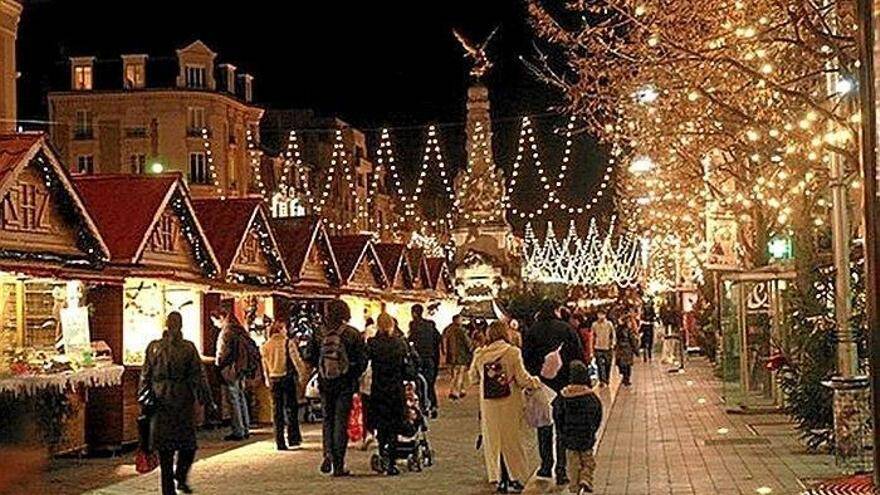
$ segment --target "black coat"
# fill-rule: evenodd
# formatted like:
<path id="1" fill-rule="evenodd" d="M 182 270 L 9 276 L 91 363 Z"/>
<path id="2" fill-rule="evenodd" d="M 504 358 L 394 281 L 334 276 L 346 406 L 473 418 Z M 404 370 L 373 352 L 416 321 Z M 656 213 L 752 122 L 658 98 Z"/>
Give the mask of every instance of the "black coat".
<path id="1" fill-rule="evenodd" d="M 542 381 L 555 391 L 558 392 L 569 383 L 569 366 L 572 361 L 583 359 L 582 346 L 579 335 L 566 323 L 557 319 L 542 318 L 535 322 L 524 335 L 522 351 L 523 358 L 526 369 L 530 374 L 540 377 Z M 563 365 L 554 379 L 550 380 L 540 376 L 540 372 L 547 354 L 557 349 L 562 344 L 561 354 Z"/>
<path id="2" fill-rule="evenodd" d="M 340 338 L 345 349 L 349 365 L 348 372 L 343 376 L 330 380 L 325 380 L 319 376 L 319 389 L 325 390 L 346 391 L 350 389 L 353 393 L 358 390 L 359 379 L 366 369 L 367 362 L 365 354 L 365 346 L 361 334 L 353 327 L 347 324 L 342 324 Z M 304 359 L 313 369 L 320 369 L 320 362 L 321 346 L 323 342 L 324 330 L 315 333 L 312 339 L 307 346 Z"/>
<path id="3" fill-rule="evenodd" d="M 571 388 L 566 388 L 559 398 L 560 404 L 555 418 L 562 433 L 563 444 L 567 450 L 584 451 L 591 450 L 595 444 L 597 431 L 601 423 L 602 415 L 602 404 L 596 395 L 591 391 L 579 391 L 573 394 L 569 394 Z"/>
<path id="4" fill-rule="evenodd" d="M 423 319 L 415 319 L 409 323 L 410 331 L 408 339 L 413 345 L 421 360 L 432 360 L 434 365 L 438 365 L 440 358 L 442 337 L 433 321 L 421 318 Z"/>
<path id="5" fill-rule="evenodd" d="M 372 364 L 372 378 L 370 400 L 375 422 L 378 428 L 397 432 L 403 419 L 404 407 L 404 386 L 403 382 L 405 378 L 408 351 L 406 342 L 401 337 L 379 333 L 367 342 L 367 355 Z"/>
<path id="6" fill-rule="evenodd" d="M 156 397 L 157 409 L 151 421 L 151 433 L 152 447 L 157 450 L 176 450 L 197 448 L 194 402 L 198 400 L 204 404 L 211 403 L 209 387 L 199 354 L 192 342 L 183 339 L 181 335 L 171 336 L 167 331 L 163 338 L 152 342 L 147 347 L 145 361 L 141 372 L 140 391 L 151 387 Z"/>

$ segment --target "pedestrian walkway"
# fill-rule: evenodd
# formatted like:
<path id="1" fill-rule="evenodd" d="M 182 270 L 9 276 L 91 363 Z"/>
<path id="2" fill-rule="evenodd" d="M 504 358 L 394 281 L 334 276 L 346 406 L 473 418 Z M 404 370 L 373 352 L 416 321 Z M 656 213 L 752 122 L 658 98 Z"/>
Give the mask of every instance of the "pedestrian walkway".
<path id="1" fill-rule="evenodd" d="M 795 431 L 786 416 L 779 414 L 739 415 L 726 413 L 720 395 L 720 386 L 706 361 L 700 359 L 691 361 L 684 373 L 668 373 L 666 364 L 637 364 L 634 371 L 634 386 L 619 393 L 598 451 L 595 493 L 605 495 L 661 495 L 665 494 L 722 495 L 737 494 L 784 495 L 801 493 L 811 479 L 829 477 L 838 473 L 831 456 L 808 454 L 797 440 Z"/>

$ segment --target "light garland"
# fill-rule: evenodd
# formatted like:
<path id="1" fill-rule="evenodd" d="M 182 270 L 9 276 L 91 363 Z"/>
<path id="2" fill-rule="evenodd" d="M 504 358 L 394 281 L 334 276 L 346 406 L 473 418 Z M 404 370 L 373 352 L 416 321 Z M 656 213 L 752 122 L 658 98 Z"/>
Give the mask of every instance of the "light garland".
<path id="1" fill-rule="evenodd" d="M 384 127 L 381 132 L 380 143 L 377 152 L 377 162 L 380 167 L 384 167 L 386 162 L 392 178 L 392 181 L 398 197 L 403 204 L 406 205 L 407 198 L 404 192 L 401 179 L 396 166 L 389 130 Z M 397 215 L 394 215 L 391 224 L 388 228 L 392 233 L 396 233 L 400 225 Z"/>
<path id="2" fill-rule="evenodd" d="M 201 133 L 205 150 L 207 163 L 212 180 L 214 186 L 217 194 L 221 200 L 225 200 L 226 198 L 224 190 L 221 186 L 214 162 L 209 135 L 208 127 L 202 128 Z"/>
<path id="3" fill-rule="evenodd" d="M 335 138 L 329 167 L 324 178 L 324 187 L 320 197 L 315 208 L 315 214 L 320 216 L 327 201 L 335 178 L 335 170 L 338 164 L 340 151 L 343 147 L 342 140 L 342 131 L 338 128 L 335 132 Z"/>
<path id="4" fill-rule="evenodd" d="M 246 132 L 247 149 L 252 170 L 260 195 L 264 201 L 268 201 L 267 190 L 262 178 L 260 167 L 260 157 L 262 152 L 257 147 L 254 138 L 252 129 L 249 126 Z"/>

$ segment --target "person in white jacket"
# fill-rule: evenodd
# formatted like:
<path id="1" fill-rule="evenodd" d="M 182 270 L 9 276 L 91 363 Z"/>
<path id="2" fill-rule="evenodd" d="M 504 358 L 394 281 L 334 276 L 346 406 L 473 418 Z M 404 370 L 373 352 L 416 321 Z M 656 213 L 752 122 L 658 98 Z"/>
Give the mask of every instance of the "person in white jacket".
<path id="1" fill-rule="evenodd" d="M 277 450 L 285 450 L 300 447 L 302 440 L 298 417 L 298 394 L 297 387 L 301 369 L 304 371 L 304 364 L 299 354 L 298 344 L 295 340 L 288 337 L 285 324 L 281 321 L 275 321 L 270 329 L 269 338 L 260 349 L 265 381 L 271 391 L 273 400 L 273 420 Z M 288 436 L 285 441 L 285 429 Z"/>
<path id="2" fill-rule="evenodd" d="M 592 325 L 592 329 L 594 337 L 594 347 L 600 385 L 605 387 L 609 384 L 613 355 L 612 353 L 615 346 L 615 333 L 614 324 L 606 318 L 606 312 L 600 309 L 597 313 L 597 319 Z"/>

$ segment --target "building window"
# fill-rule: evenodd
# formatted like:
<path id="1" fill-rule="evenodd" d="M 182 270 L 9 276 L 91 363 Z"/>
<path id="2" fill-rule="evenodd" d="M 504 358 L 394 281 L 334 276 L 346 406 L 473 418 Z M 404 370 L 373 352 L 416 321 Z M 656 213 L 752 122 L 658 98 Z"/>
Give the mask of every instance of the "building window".
<path id="1" fill-rule="evenodd" d="M 185 70 L 186 86 L 190 88 L 203 89 L 207 86 L 206 68 L 202 65 L 188 65 Z"/>
<path id="2" fill-rule="evenodd" d="M 134 153 L 130 155 L 130 169 L 133 174 L 144 174 L 146 171 L 146 155 L 143 153 Z"/>
<path id="3" fill-rule="evenodd" d="M 193 184 L 209 184 L 209 175 L 207 165 L 206 154 L 203 152 L 191 152 L 189 155 L 189 182 Z"/>
<path id="4" fill-rule="evenodd" d="M 125 65 L 124 74 L 125 89 L 136 89 L 145 87 L 145 67 L 143 63 L 139 62 L 130 62 Z"/>
<path id="5" fill-rule="evenodd" d="M 86 110 L 76 110 L 76 118 L 74 132 L 74 139 L 93 139 L 93 117 L 90 111 Z"/>
<path id="6" fill-rule="evenodd" d="M 81 174 L 94 174 L 94 159 L 93 155 L 78 155 L 77 158 L 77 172 Z"/>
<path id="7" fill-rule="evenodd" d="M 79 65 L 74 67 L 74 90 L 92 90 L 93 86 L 92 65 Z"/>
<path id="8" fill-rule="evenodd" d="M 125 127 L 125 138 L 143 138 L 147 137 L 147 128 L 144 126 L 134 126 L 130 127 Z"/>
<path id="9" fill-rule="evenodd" d="M 190 136 L 202 136 L 202 130 L 206 128 L 206 124 L 205 109 L 202 107 L 188 107 L 188 125 L 187 134 Z"/>

